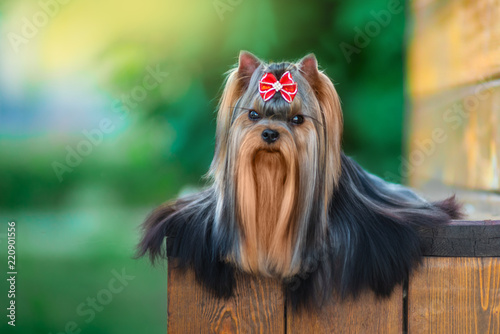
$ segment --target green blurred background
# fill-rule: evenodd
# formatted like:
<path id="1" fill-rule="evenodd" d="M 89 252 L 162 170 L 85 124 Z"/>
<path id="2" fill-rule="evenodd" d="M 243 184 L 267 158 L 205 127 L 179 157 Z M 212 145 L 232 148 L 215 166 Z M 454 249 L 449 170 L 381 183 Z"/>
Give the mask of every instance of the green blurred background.
<path id="1" fill-rule="evenodd" d="M 134 248 L 139 236 L 138 225 L 152 208 L 186 190 L 201 187 L 213 153 L 216 108 L 225 72 L 234 65 L 240 50 L 248 50 L 265 60 L 296 60 L 310 52 L 315 53 L 321 66 L 334 81 L 342 100 L 345 120 L 344 149 L 367 169 L 379 175 L 397 175 L 401 155 L 404 113 L 403 72 L 405 15 L 403 10 L 382 24 L 375 18 L 395 0 L 327 1 L 209 0 L 205 1 L 33 0 L 2 0 L 0 8 L 0 263 L 5 278 L 7 270 L 7 221 L 17 222 L 17 316 L 15 329 L 8 326 L 3 312 L 0 333 L 66 333 L 74 326 L 83 333 L 164 333 L 166 328 L 166 267 L 151 268 L 145 260 L 132 260 Z M 93 298 L 109 296 L 109 283 L 114 277 L 113 270 L 134 276 L 120 292 L 113 294 L 92 318 L 77 309 Z M 6 280 L 2 279 L 0 285 L 0 308 L 6 313 Z M 144 82 L 151 83 L 151 70 L 161 71 L 154 88 Z M 70 157 L 71 167 L 66 161 L 71 150 L 87 152 L 79 158 Z M 97 132 L 103 120 L 110 128 L 109 133 Z M 371 28 L 368 44 L 359 34 Z M 357 50 L 346 58 L 345 49 L 353 46 Z M 94 133 L 94 143 L 89 144 L 86 133 Z"/>

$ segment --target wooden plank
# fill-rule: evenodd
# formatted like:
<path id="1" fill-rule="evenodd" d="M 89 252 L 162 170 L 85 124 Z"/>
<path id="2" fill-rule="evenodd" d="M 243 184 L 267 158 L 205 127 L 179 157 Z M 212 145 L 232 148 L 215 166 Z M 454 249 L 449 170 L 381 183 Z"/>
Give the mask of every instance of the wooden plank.
<path id="1" fill-rule="evenodd" d="M 280 281 L 272 279 L 238 274 L 235 296 L 226 301 L 215 298 L 196 282 L 192 271 L 183 272 L 169 265 L 168 292 L 168 333 L 244 333 L 248 332 L 269 333 L 378 333 L 403 333 L 403 289 L 398 286 L 389 299 L 377 299 L 372 292 L 366 292 L 355 300 L 337 301 L 317 310 L 292 311 L 289 305 L 285 311 L 285 302 Z M 500 257 L 490 257 L 500 253 L 500 221 L 454 221 L 448 225 L 435 229 L 422 230 L 421 235 L 424 241 L 424 254 L 449 257 L 425 257 L 421 268 L 410 278 L 408 300 L 408 319 L 409 333 L 500 333 Z M 470 258 L 456 256 L 476 256 Z"/>
<path id="2" fill-rule="evenodd" d="M 175 268 L 169 264 L 168 273 L 168 334 L 185 333 L 284 333 L 284 300 L 281 285 L 278 281 L 271 279 L 238 274 L 235 296 L 225 301 L 214 297 L 195 281 L 194 274 L 191 270 L 184 272 Z"/>
<path id="3" fill-rule="evenodd" d="M 410 278 L 408 295 L 409 311 L 408 325 L 410 334 L 427 333 L 476 333 L 480 334 L 493 333 L 500 333 L 500 258 L 444 258 L 435 257 L 424 259 L 423 266 Z"/>
<path id="4" fill-rule="evenodd" d="M 463 90 L 453 91 L 427 99 L 414 99 L 411 119 L 410 140 L 408 154 L 403 160 L 401 168 L 401 176 L 408 178 L 412 186 L 419 188 L 429 181 L 437 181 L 444 184 L 479 190 L 500 190 L 500 87 L 484 86 L 477 85 Z"/>
<path id="5" fill-rule="evenodd" d="M 485 257 L 500 256 L 500 221 L 454 221 L 447 225 L 432 229 L 421 229 L 419 233 L 423 244 L 423 255 L 428 256 L 455 257 Z"/>
<path id="6" fill-rule="evenodd" d="M 407 158 L 402 164 L 401 176 L 409 179 L 412 186 L 420 187 L 423 183 L 436 180 L 445 184 L 480 190 L 500 190 L 500 0 L 417 0 L 411 2 L 412 30 L 408 52 L 408 90 L 410 94 L 412 107 L 410 143 Z"/>
<path id="7" fill-rule="evenodd" d="M 408 53 L 408 65 L 409 89 L 412 96 L 418 98 L 427 96 L 453 88 L 488 80 L 497 77 L 500 73 L 500 0 L 416 0 L 411 2 L 412 10 L 412 31 Z"/>
<path id="8" fill-rule="evenodd" d="M 373 293 L 367 292 L 354 301 L 348 300 L 341 303 L 337 302 L 324 307 L 319 311 L 304 311 L 297 313 L 291 311 L 287 312 L 287 333 L 362 333 L 366 334 L 373 333 L 382 333 L 386 334 L 397 333 L 402 333 L 403 325 L 403 302 L 402 287 L 397 287 L 389 299 L 380 299 L 375 297 Z"/>

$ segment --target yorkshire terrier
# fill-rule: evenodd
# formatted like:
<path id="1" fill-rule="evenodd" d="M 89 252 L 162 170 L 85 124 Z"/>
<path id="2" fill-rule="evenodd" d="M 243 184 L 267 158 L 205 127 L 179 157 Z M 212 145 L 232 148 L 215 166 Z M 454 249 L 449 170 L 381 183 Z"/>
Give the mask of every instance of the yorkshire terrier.
<path id="1" fill-rule="evenodd" d="M 395 286 L 405 281 L 421 257 L 421 245 L 417 229 L 441 225 L 461 216 L 460 206 L 453 197 L 437 202 L 428 202 L 406 187 L 390 183 L 365 171 L 341 150 L 343 120 L 340 101 L 332 81 L 318 69 L 316 58 L 311 54 L 296 63 L 284 62 L 266 64 L 248 52 L 240 52 L 238 65 L 229 73 L 218 109 L 215 153 L 209 172 L 211 179 L 209 187 L 199 193 L 164 204 L 155 210 L 143 224 L 144 233 L 138 248 L 138 256 L 148 254 L 153 263 L 159 258 L 169 257 L 181 268 L 192 268 L 198 281 L 219 297 L 232 296 L 236 271 L 280 278 L 292 306 L 320 305 L 334 295 L 342 297 L 354 296 L 366 289 L 371 289 L 379 296 L 389 296 Z"/>

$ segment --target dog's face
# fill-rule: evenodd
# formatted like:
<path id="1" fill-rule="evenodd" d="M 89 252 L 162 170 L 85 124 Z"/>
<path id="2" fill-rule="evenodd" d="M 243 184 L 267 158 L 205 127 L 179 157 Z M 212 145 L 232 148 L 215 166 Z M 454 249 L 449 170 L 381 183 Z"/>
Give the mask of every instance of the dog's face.
<path id="1" fill-rule="evenodd" d="M 226 203 L 231 198 L 232 215 L 238 224 L 240 232 L 240 245 L 234 256 L 245 270 L 274 275 L 288 276 L 297 272 L 301 257 L 301 247 L 308 235 L 310 221 L 318 225 L 314 229 L 326 229 L 326 208 L 340 173 L 340 140 L 342 125 L 342 117 L 339 100 L 331 81 L 318 70 L 316 60 L 311 54 L 297 63 L 281 63 L 265 64 L 249 53 L 241 52 L 238 67 L 230 73 L 219 109 L 217 129 L 217 147 L 211 170 L 215 183 Z M 267 72 L 279 79 L 287 71 L 297 84 L 297 92 L 290 104 L 278 93 L 266 101 L 259 93 L 259 81 Z"/>
<path id="2" fill-rule="evenodd" d="M 255 145 L 255 149 L 277 152 L 288 147 L 301 156 L 320 155 L 315 158 L 311 156 L 310 160 L 320 160 L 315 166 L 328 164 L 333 178 L 337 178 L 340 171 L 339 161 L 342 126 L 342 115 L 338 96 L 330 80 L 322 73 L 318 71 L 316 59 L 313 55 L 307 56 L 297 63 L 279 63 L 265 64 L 249 53 L 241 52 L 238 67 L 230 72 L 218 111 L 216 152 L 212 166 L 213 176 L 222 170 L 229 156 L 234 155 L 234 151 L 243 146 L 243 139 L 249 140 L 248 144 Z M 259 94 L 259 81 L 264 73 L 272 73 L 278 80 L 286 71 L 290 72 L 293 79 L 297 84 L 297 95 L 290 104 L 278 94 L 265 102 Z M 303 168 L 312 170 L 306 163 Z"/>

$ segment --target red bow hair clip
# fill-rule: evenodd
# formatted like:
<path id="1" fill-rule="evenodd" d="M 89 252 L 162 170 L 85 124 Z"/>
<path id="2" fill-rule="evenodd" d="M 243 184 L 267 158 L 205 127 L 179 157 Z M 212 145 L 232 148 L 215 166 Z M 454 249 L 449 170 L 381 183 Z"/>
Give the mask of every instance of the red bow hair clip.
<path id="1" fill-rule="evenodd" d="M 282 97 L 289 103 L 292 102 L 297 92 L 297 83 L 293 81 L 293 80 L 289 71 L 286 71 L 281 77 L 279 81 L 276 78 L 272 73 L 265 73 L 259 82 L 259 92 L 264 101 L 268 101 L 270 99 L 274 96 L 276 92 L 280 92 Z"/>

